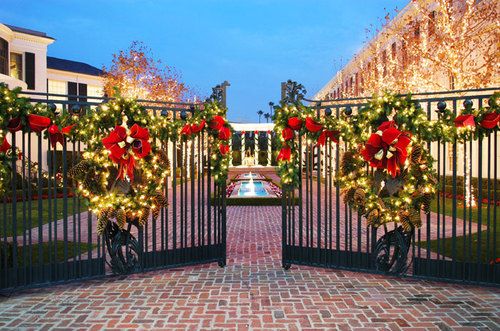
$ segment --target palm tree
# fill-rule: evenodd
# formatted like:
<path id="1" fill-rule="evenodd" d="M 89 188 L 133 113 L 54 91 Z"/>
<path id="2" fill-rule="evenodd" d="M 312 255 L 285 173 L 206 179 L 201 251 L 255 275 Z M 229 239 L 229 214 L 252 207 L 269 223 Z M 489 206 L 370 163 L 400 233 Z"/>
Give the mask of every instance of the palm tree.
<path id="1" fill-rule="evenodd" d="M 267 113 L 265 114 L 264 115 L 265 119 L 266 117 L 266 123 L 270 122 L 269 121 L 269 118 L 272 116 L 268 113 Z"/>
<path id="2" fill-rule="evenodd" d="M 264 114 L 262 110 L 259 110 L 257 113 L 259 117 L 259 123 L 261 123 L 261 116 Z"/>

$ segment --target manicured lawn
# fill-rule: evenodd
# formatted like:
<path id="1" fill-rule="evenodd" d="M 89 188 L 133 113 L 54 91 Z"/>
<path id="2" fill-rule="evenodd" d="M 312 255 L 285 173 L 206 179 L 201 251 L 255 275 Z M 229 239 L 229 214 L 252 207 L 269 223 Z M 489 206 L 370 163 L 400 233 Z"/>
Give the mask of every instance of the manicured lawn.
<path id="1" fill-rule="evenodd" d="M 445 207 L 444 214 L 448 216 L 452 216 L 452 199 L 447 198 L 445 202 Z M 488 204 L 482 204 L 482 224 L 485 225 L 487 224 L 487 216 Z M 463 219 L 463 212 L 464 210 L 462 201 L 457 201 L 457 218 Z M 478 208 L 474 207 L 472 210 L 472 221 L 477 223 L 478 217 Z M 432 201 L 431 207 L 431 211 L 438 213 L 437 212 L 437 201 L 436 199 Z M 490 205 L 490 221 L 493 222 L 494 212 L 494 205 Z M 500 206 L 496 206 L 496 216 L 497 222 L 500 221 Z M 443 210 L 442 197 L 440 203 L 440 208 L 439 213 L 443 215 Z M 466 212 L 467 221 L 469 220 L 469 216 L 470 210 L 468 206 Z"/>
<path id="2" fill-rule="evenodd" d="M 57 206 L 57 211 L 56 215 L 58 220 L 63 219 L 63 198 L 49 200 L 49 199 L 42 200 L 42 212 L 41 216 L 42 224 L 45 224 L 49 222 L 49 203 L 50 205 L 50 220 L 54 220 L 54 214 L 55 206 Z M 13 235 L 13 212 L 12 203 L 2 204 L 0 206 L 0 220 L 3 220 L 5 214 L 6 226 L 6 230 L 3 221 L 0 221 L 0 236 L 3 237 L 5 232 L 8 237 Z M 16 231 L 17 235 L 22 234 L 24 230 L 30 229 L 29 206 L 28 202 L 25 202 L 25 206 L 26 228 L 24 228 L 23 219 L 23 202 L 17 202 L 16 205 Z M 67 205 L 68 216 L 86 211 L 87 208 L 81 199 L 78 210 L 78 199 L 75 197 L 75 204 L 72 197 L 67 199 Z M 38 200 L 33 200 L 31 203 L 31 227 L 34 228 L 38 227 L 39 223 L 39 211 Z"/>
<path id="3" fill-rule="evenodd" d="M 470 236 L 466 236 L 464 241 L 464 237 L 462 236 L 456 238 L 456 257 L 457 261 L 470 261 L 477 262 L 477 255 L 478 233 L 475 233 Z M 491 230 L 489 236 L 489 261 L 487 258 L 487 231 L 481 231 L 481 244 L 480 248 L 481 256 L 481 262 L 488 263 L 493 259 L 500 257 L 500 245 L 498 242 L 500 239 L 500 225 L 497 220 L 496 236 L 497 240 L 496 251 L 493 250 L 493 227 Z M 439 245 L 440 253 L 451 258 L 453 254 L 452 246 L 453 242 L 451 238 L 447 238 L 443 240 L 440 240 Z M 431 251 L 437 252 L 438 241 L 433 239 L 430 243 Z M 469 258 L 469 240 L 472 240 L 471 255 Z M 422 241 L 420 245 L 423 249 L 427 247 L 427 243 Z M 464 252 L 464 246 L 465 248 L 465 255 Z"/>
<path id="4" fill-rule="evenodd" d="M 465 236 L 465 244 L 463 236 L 457 237 L 455 242 L 456 248 L 456 259 L 459 261 L 477 261 L 478 245 L 478 233 Z M 493 218 L 494 206 L 490 204 L 490 221 L 489 244 L 489 258 L 493 259 L 500 256 L 500 245 L 498 242 L 500 239 L 500 207 L 496 206 L 496 223 L 497 221 L 496 236 L 497 238 L 496 253 L 493 249 L 493 241 L 494 229 Z M 453 242 L 452 238 L 440 239 L 439 245 L 440 253 L 450 257 L 452 256 L 453 252 L 452 248 Z M 488 263 L 487 259 L 487 231 L 481 231 L 481 243 L 480 247 L 481 257 L 481 262 Z M 452 200 L 447 198 L 444 213 L 445 215 L 452 216 Z M 487 226 L 487 212 L 488 206 L 483 203 L 482 210 L 482 225 Z M 463 202 L 457 200 L 457 218 L 463 219 Z M 478 207 L 472 209 L 472 221 L 477 224 L 478 214 Z M 433 239 L 430 243 L 431 250 L 437 252 L 438 241 Z M 435 199 L 431 205 L 431 210 L 437 213 L 437 202 Z M 423 248 L 427 248 L 427 242 L 425 240 L 419 244 Z M 440 209 L 440 213 L 443 214 L 442 203 L 441 201 Z M 469 219 L 469 208 L 467 208 L 467 222 Z M 469 246 L 471 251 L 471 255 L 469 258 Z"/>
<path id="5" fill-rule="evenodd" d="M 43 263 L 55 262 L 50 260 L 49 255 L 53 260 L 54 256 L 54 249 L 58 250 L 55 256 L 57 262 L 61 262 L 65 261 L 64 252 L 65 247 L 63 240 L 55 242 L 56 247 L 54 247 L 54 242 L 52 242 L 50 246 L 47 242 L 42 243 L 42 249 Z M 88 247 L 87 243 L 81 243 L 69 242 L 67 243 L 68 255 L 68 260 L 77 257 L 81 252 L 82 257 L 88 253 Z M 32 244 L 32 263 L 35 265 L 39 263 L 39 244 Z M 23 251 L 21 246 L 17 246 L 17 256 L 18 266 L 22 266 L 24 261 L 23 256 Z M 25 248 L 26 263 L 29 264 L 30 258 L 30 250 L 29 246 Z M 4 256 L 4 248 L 0 245 L 0 257 Z M 12 266 L 12 258 L 11 253 L 8 253 L 9 259 L 9 265 Z M 97 248 L 96 244 L 91 244 L 91 250 Z M 2 260 L 1 262 L 3 267 L 4 260 Z"/>

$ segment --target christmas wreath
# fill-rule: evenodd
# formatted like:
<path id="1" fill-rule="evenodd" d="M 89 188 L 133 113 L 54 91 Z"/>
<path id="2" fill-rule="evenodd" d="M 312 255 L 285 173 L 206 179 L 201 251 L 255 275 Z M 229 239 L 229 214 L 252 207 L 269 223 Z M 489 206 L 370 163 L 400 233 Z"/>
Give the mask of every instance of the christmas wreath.
<path id="1" fill-rule="evenodd" d="M 109 222 L 114 222 L 119 229 L 124 229 L 127 222 L 135 222 L 142 227 L 151 216 L 156 219 L 161 208 L 166 205 L 166 200 L 162 194 L 164 181 L 169 173 L 169 165 L 167 155 L 157 144 L 158 130 L 152 129 L 155 118 L 134 100 L 120 98 L 101 105 L 96 110 L 81 118 L 77 130 L 78 139 L 86 143 L 86 148 L 82 155 L 82 160 L 70 170 L 70 175 L 76 180 L 78 192 L 89 201 L 89 207 L 98 217 L 97 232 L 103 234 Z M 56 134 L 63 134 L 63 129 L 58 129 Z"/>

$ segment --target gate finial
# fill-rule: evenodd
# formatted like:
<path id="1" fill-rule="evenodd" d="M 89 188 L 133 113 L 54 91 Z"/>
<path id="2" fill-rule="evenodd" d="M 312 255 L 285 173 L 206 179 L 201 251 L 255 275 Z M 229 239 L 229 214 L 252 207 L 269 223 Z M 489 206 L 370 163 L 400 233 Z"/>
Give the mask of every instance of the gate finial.
<path id="1" fill-rule="evenodd" d="M 281 100 L 285 103 L 297 103 L 304 98 L 307 92 L 304 86 L 303 85 L 291 80 L 286 81 L 288 82 L 282 82 Z"/>

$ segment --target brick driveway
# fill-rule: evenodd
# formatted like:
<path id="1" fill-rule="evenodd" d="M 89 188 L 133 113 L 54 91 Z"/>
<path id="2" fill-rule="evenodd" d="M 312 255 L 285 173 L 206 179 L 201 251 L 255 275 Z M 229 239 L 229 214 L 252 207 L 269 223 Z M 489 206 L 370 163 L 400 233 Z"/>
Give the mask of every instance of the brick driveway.
<path id="1" fill-rule="evenodd" d="M 500 290 L 496 289 L 407 279 L 401 279 L 369 274 L 295 266 L 288 271 L 282 271 L 280 260 L 281 240 L 280 207 L 228 207 L 228 265 L 224 270 L 214 264 L 172 269 L 122 277 L 114 277 L 28 291 L 6 298 L 0 298 L 0 329 L 101 329 L 228 330 L 283 330 L 382 329 L 388 330 L 411 329 L 449 330 L 454 329 L 500 329 Z"/>

